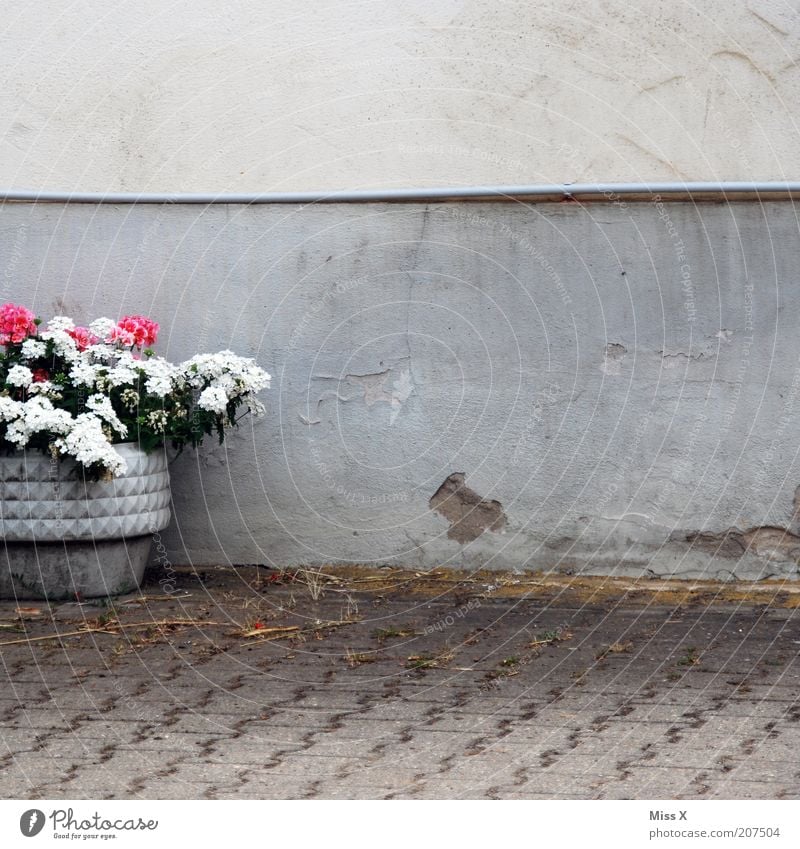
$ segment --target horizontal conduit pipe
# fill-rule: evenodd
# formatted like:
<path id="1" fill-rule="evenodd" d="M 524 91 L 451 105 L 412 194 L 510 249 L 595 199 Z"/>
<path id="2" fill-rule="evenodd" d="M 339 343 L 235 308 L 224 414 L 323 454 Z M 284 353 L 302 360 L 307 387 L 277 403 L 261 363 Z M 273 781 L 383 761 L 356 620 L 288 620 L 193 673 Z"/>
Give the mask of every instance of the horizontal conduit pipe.
<path id="1" fill-rule="evenodd" d="M 0 189 L 0 202 L 33 202 L 111 204 L 290 204 L 413 202 L 457 200 L 524 200 L 535 202 L 580 200 L 615 201 L 622 198 L 648 201 L 659 195 L 665 200 L 688 199 L 725 201 L 734 199 L 771 200 L 800 198 L 800 182 L 723 182 L 600 183 L 480 186 L 250 193 L 144 193 L 43 191 Z"/>

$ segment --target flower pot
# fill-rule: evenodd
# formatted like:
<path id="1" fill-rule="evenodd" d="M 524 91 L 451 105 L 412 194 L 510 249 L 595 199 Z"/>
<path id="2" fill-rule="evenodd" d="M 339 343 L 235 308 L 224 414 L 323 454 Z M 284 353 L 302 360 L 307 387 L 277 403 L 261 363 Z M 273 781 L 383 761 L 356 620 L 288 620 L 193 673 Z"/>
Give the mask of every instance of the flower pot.
<path id="1" fill-rule="evenodd" d="M 38 452 L 28 451 L 0 457 L 0 531 L 4 540 L 4 552 L 0 560 L 0 597 L 60 599 L 109 596 L 137 589 L 147 564 L 154 534 L 168 526 L 170 518 L 169 474 L 163 449 L 146 455 L 134 442 L 113 446 L 127 462 L 127 472 L 108 482 L 86 481 L 76 475 L 75 463 L 70 460 L 54 460 Z"/>

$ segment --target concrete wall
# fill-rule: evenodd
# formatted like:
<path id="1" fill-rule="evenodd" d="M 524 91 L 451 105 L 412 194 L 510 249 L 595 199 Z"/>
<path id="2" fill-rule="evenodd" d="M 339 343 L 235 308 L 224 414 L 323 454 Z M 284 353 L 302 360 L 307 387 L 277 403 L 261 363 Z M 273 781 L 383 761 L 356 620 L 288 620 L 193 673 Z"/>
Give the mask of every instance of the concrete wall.
<path id="1" fill-rule="evenodd" d="M 393 2 L 326 0 L 150 0 L 113 4 L 98 0 L 42 0 L 24 5 L 5 3 L 0 45 L 0 186 L 75 190 L 256 191 L 374 186 L 675 179 L 791 179 L 800 154 L 796 104 L 800 98 L 800 16 L 795 4 L 779 0 L 556 0 L 547 4 L 508 0 L 397 0 Z"/>
<path id="2" fill-rule="evenodd" d="M 265 420 L 246 421 L 231 441 L 183 456 L 173 464 L 175 519 L 166 539 L 174 562 L 295 564 L 352 561 L 406 564 L 544 568 L 710 576 L 796 574 L 800 543 L 795 494 L 800 480 L 797 420 L 800 379 L 798 221 L 793 203 L 535 205 L 478 203 L 342 205 L 319 207 L 7 205 L 0 208 L 0 282 L 3 300 L 23 301 L 43 315 L 66 312 L 80 319 L 142 310 L 163 323 L 160 351 L 173 359 L 227 346 L 254 357 L 275 376 Z"/>

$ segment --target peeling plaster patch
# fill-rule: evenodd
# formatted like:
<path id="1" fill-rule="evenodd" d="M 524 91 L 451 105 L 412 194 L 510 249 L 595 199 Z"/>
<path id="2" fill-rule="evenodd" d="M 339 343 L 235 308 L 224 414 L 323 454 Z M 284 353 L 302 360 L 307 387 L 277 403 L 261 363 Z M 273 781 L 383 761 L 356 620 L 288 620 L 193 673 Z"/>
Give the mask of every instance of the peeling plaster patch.
<path id="1" fill-rule="evenodd" d="M 390 373 L 390 368 L 384 371 L 360 375 L 350 374 L 346 376 L 346 380 L 350 383 L 362 387 L 364 391 L 364 399 L 368 408 L 381 401 L 391 402 L 391 395 L 383 388 Z"/>
<path id="2" fill-rule="evenodd" d="M 368 408 L 380 402 L 387 402 L 391 405 L 390 424 L 393 424 L 403 405 L 411 395 L 414 389 L 409 368 L 404 368 L 392 384 L 391 389 L 387 391 L 385 385 L 393 369 L 388 369 L 382 372 L 360 375 L 351 374 L 346 376 L 348 382 L 362 387 L 364 393 L 363 397 Z"/>
<path id="3" fill-rule="evenodd" d="M 314 408 L 314 416 L 318 414 L 319 408 L 323 401 L 333 398 L 340 402 L 348 402 L 354 400 L 354 398 L 342 396 L 337 392 L 332 390 L 328 390 L 319 397 Z M 298 413 L 299 418 L 302 423 L 309 426 L 321 423 L 321 419 L 303 415 L 304 414 Z M 309 413 L 311 412 L 309 408 Z"/>
<path id="4" fill-rule="evenodd" d="M 774 562 L 797 562 L 800 557 L 800 537 L 783 528 L 770 526 L 764 526 L 743 531 L 734 528 L 720 533 L 708 533 L 698 532 L 685 535 L 684 539 L 693 546 L 716 556 L 738 558 L 749 551 L 758 556 Z"/>
<path id="5" fill-rule="evenodd" d="M 748 532 L 743 536 L 748 547 L 758 555 L 772 561 L 782 562 L 789 561 L 797 562 L 800 557 L 800 537 L 783 528 L 766 526 Z"/>
<path id="6" fill-rule="evenodd" d="M 619 376 L 621 372 L 621 364 L 627 353 L 627 349 L 622 344 L 616 343 L 610 343 L 605 346 L 604 359 L 600 366 L 601 371 L 610 376 Z"/>
<path id="7" fill-rule="evenodd" d="M 429 501 L 429 507 L 449 521 L 451 525 L 447 534 L 448 538 L 464 543 L 470 542 L 476 539 L 487 530 L 498 532 L 506 526 L 507 518 L 500 502 L 493 500 L 485 500 L 465 484 L 465 475 L 461 472 L 450 474 Z"/>
<path id="8" fill-rule="evenodd" d="M 711 554 L 722 557 L 739 557 L 744 554 L 745 548 L 741 531 L 729 531 L 721 533 L 706 533 L 698 532 L 686 534 L 673 535 L 673 539 L 683 539 L 694 547 Z"/>
<path id="9" fill-rule="evenodd" d="M 391 405 L 390 424 L 393 424 L 403 405 L 414 391 L 414 386 L 411 378 L 410 369 L 406 367 L 400 371 L 390 390 L 386 390 L 386 383 L 395 368 L 388 368 L 379 372 L 363 374 L 347 374 L 343 379 L 334 375 L 316 374 L 313 380 L 334 381 L 340 388 L 344 382 L 360 388 L 363 394 L 343 395 L 337 390 L 330 389 L 323 392 L 318 399 L 313 409 L 307 408 L 308 416 L 298 412 L 299 420 L 307 426 L 318 424 L 322 422 L 318 415 L 320 406 L 324 400 L 333 399 L 344 403 L 363 398 L 368 408 L 380 402 L 387 402 Z"/>

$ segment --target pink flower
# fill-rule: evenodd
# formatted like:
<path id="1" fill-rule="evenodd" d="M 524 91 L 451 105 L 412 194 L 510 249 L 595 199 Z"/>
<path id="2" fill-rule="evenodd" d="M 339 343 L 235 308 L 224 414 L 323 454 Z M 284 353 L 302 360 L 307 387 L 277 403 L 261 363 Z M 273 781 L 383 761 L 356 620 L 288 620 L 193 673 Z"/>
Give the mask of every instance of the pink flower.
<path id="1" fill-rule="evenodd" d="M 133 315 L 121 317 L 111 334 L 110 341 L 120 341 L 124 346 L 149 347 L 155 344 L 159 327 L 157 323 L 143 316 Z"/>
<path id="2" fill-rule="evenodd" d="M 79 351 L 84 351 L 90 346 L 98 342 L 99 340 L 88 328 L 82 327 L 76 327 L 73 329 L 67 331 L 68 335 L 72 337 L 75 341 Z"/>
<path id="3" fill-rule="evenodd" d="M 10 343 L 18 344 L 36 333 L 35 314 L 22 306 L 7 303 L 0 307 L 0 344 L 6 345 Z"/>
<path id="4" fill-rule="evenodd" d="M 47 370 L 42 368 L 33 370 L 33 382 L 37 383 L 40 382 L 46 382 L 50 376 Z"/>
<path id="5" fill-rule="evenodd" d="M 116 325 L 112 330 L 108 338 L 108 342 L 118 342 L 127 347 L 135 345 L 135 337 L 132 331 L 123 329 Z"/>

